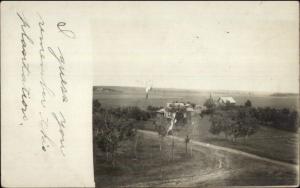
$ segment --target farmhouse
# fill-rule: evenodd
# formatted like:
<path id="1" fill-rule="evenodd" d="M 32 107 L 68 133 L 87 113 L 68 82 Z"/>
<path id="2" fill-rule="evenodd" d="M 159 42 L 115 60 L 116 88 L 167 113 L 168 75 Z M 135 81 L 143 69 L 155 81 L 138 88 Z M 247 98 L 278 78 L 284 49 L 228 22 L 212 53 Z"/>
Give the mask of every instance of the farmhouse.
<path id="1" fill-rule="evenodd" d="M 159 116 L 163 116 L 169 119 L 171 119 L 175 118 L 176 114 L 176 113 L 181 112 L 183 114 L 183 118 L 189 118 L 191 117 L 191 113 L 195 111 L 194 110 L 191 104 L 187 103 L 179 102 L 174 102 L 170 103 L 167 103 L 165 108 L 163 108 L 157 111 L 157 112 Z"/>
<path id="2" fill-rule="evenodd" d="M 229 105 L 235 105 L 236 103 L 236 101 L 232 98 L 234 97 L 219 97 L 217 101 L 217 104 L 222 106 Z"/>
<path id="3" fill-rule="evenodd" d="M 176 114 L 169 111 L 165 109 L 167 108 L 163 108 L 161 109 L 157 111 L 156 111 L 158 115 L 158 116 L 162 116 L 168 118 L 172 119 L 171 118 L 175 115 L 172 114 Z"/>

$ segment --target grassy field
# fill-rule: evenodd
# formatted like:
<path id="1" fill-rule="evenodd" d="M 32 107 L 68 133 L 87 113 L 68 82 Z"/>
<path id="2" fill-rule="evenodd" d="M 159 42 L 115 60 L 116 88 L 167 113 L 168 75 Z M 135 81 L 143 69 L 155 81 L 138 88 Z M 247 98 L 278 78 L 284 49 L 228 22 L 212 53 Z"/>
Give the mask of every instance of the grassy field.
<path id="1" fill-rule="evenodd" d="M 192 136 L 193 139 L 204 142 L 236 149 L 247 152 L 274 159 L 296 164 L 298 160 L 298 154 L 297 156 L 298 146 L 298 135 L 295 133 L 284 131 L 269 127 L 260 126 L 259 131 L 255 134 L 251 136 L 246 140 L 242 138 L 237 139 L 236 143 L 231 142 L 226 139 L 224 135 L 212 135 L 209 131 L 210 124 L 209 117 L 206 116 L 202 119 L 196 116 L 193 117 L 195 127 Z M 184 132 L 180 132 L 178 129 L 178 134 L 184 136 Z"/>
<path id="2" fill-rule="evenodd" d="M 203 105 L 204 101 L 209 98 L 210 92 L 204 91 L 181 90 L 177 89 L 154 89 L 150 91 L 149 98 L 145 101 L 145 88 L 115 87 L 103 87 L 113 89 L 113 91 L 109 90 L 106 92 L 101 90 L 97 90 L 97 88 L 103 88 L 101 87 L 94 87 L 94 99 L 98 99 L 104 106 L 138 106 L 145 109 L 148 105 L 157 106 L 165 106 L 166 102 L 177 101 L 189 101 L 194 103 Z M 248 99 L 252 101 L 253 106 L 260 107 L 264 107 L 285 108 L 296 109 L 298 105 L 298 96 L 272 96 L 269 94 L 259 94 L 243 92 L 212 92 L 213 97 L 216 99 L 220 96 L 232 96 L 236 101 L 238 105 L 243 105 Z"/>
<path id="3" fill-rule="evenodd" d="M 160 154 L 159 143 L 158 138 L 151 138 L 140 135 L 137 150 L 138 155 L 136 159 L 133 151 L 131 142 L 123 142 L 118 151 L 117 158 L 117 163 L 115 168 L 112 168 L 111 164 L 106 161 L 105 154 L 100 151 L 96 147 L 95 158 L 95 179 L 97 187 L 113 187 L 123 185 L 131 185 L 143 182 L 152 182 L 162 184 L 168 180 L 173 179 L 191 176 L 197 171 L 199 172 L 204 171 L 208 172 L 214 169 L 218 163 L 216 156 L 208 156 L 203 152 L 196 153 L 192 158 L 185 155 L 185 150 L 183 144 L 177 144 L 175 148 L 173 162 L 171 159 L 170 148 L 170 143 L 164 142 L 162 149 L 162 157 Z"/>
<path id="4" fill-rule="evenodd" d="M 296 164 L 298 161 L 298 135 L 295 133 L 280 130 L 268 127 L 261 126 L 256 134 L 249 137 L 245 142 L 243 138 L 236 139 L 238 140 L 234 143 L 226 139 L 223 134 L 218 135 L 214 135 L 209 132 L 210 123 L 209 121 L 209 117 L 205 116 L 202 120 L 199 116 L 196 115 L 192 117 L 194 123 L 194 127 L 192 133 L 190 137 L 194 140 L 205 142 L 216 145 L 236 149 L 254 154 L 256 154 L 260 156 L 282 161 Z M 144 129 L 149 130 L 155 131 L 153 123 L 154 119 L 153 120 L 144 122 L 138 122 L 138 126 Z M 175 127 L 174 132 L 175 135 L 181 137 L 186 137 L 186 132 L 180 127 Z"/>

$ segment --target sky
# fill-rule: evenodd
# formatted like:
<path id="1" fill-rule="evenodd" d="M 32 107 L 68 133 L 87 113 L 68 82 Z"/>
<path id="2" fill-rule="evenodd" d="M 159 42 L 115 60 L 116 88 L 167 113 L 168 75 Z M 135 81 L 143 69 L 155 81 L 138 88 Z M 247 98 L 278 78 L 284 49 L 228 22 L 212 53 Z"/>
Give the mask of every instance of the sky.
<path id="1" fill-rule="evenodd" d="M 231 90 L 277 92 L 299 92 L 299 11 L 297 2 L 258 2 L 123 2 L 102 3 L 91 11 L 95 16 L 92 22 L 92 30 L 94 62 L 94 85 L 125 86 L 132 86 L 145 87 L 149 85 L 162 88 L 177 88 L 207 90 Z"/>

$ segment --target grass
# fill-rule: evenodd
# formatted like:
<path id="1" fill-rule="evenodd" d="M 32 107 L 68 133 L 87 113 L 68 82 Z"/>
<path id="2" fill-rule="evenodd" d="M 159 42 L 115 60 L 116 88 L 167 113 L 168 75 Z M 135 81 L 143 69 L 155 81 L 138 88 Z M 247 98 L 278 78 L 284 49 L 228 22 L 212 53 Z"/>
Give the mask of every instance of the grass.
<path id="1" fill-rule="evenodd" d="M 234 143 L 226 139 L 223 134 L 217 135 L 212 135 L 209 131 L 210 124 L 208 115 L 201 119 L 197 114 L 192 117 L 195 126 L 191 135 L 192 139 L 220 146 L 236 149 L 243 151 L 278 160 L 296 164 L 298 159 L 298 153 L 297 155 L 298 147 L 298 135 L 295 133 L 284 131 L 269 127 L 260 126 L 259 131 L 255 134 L 251 136 L 244 142 L 244 138 L 240 138 Z M 177 127 L 175 134 L 184 138 L 186 134 L 182 129 L 178 128 Z M 146 124 L 150 130 L 153 128 L 150 123 Z"/>
<path id="2" fill-rule="evenodd" d="M 157 106 L 165 106 L 166 102 L 177 101 L 188 101 L 192 102 L 196 104 L 203 104 L 206 99 L 209 98 L 209 92 L 205 92 L 189 90 L 167 89 L 161 89 L 153 88 L 149 95 L 149 99 L 145 100 L 145 88 L 116 87 L 108 87 L 116 90 L 119 92 L 113 92 L 105 93 L 94 91 L 94 99 L 98 99 L 104 106 L 138 106 L 145 109 L 148 105 Z M 296 109 L 298 105 L 298 96 L 279 97 L 269 96 L 270 95 L 252 94 L 250 95 L 246 93 L 225 93 L 223 94 L 213 94 L 213 98 L 217 99 L 218 97 L 223 96 L 232 96 L 236 101 L 238 105 L 243 105 L 248 99 L 251 100 L 253 106 L 260 107 L 264 107 L 285 108 L 283 107 L 289 108 Z"/>
<path id="3" fill-rule="evenodd" d="M 114 168 L 106 159 L 105 154 L 95 147 L 95 159 L 94 166 L 96 187 L 114 187 L 127 186 L 131 187 L 144 186 L 148 187 L 165 186 L 203 186 L 209 186 L 213 187 L 225 185 L 225 186 L 234 185 L 238 186 L 245 185 L 254 185 L 258 186 L 269 185 L 291 185 L 296 183 L 297 172 L 292 169 L 283 168 L 280 166 L 273 165 L 241 156 L 205 148 L 194 148 L 193 157 L 185 154 L 184 144 L 179 142 L 175 142 L 174 158 L 172 162 L 170 153 L 171 145 L 171 138 L 165 138 L 162 153 L 162 159 L 160 154 L 158 137 L 155 136 L 151 137 L 141 134 L 139 140 L 137 150 L 137 158 L 135 158 L 131 141 L 122 142 L 118 151 L 116 167 Z M 220 158 L 224 163 L 222 168 L 218 167 Z"/>
<path id="4" fill-rule="evenodd" d="M 118 151 L 117 158 L 117 164 L 115 168 L 108 162 L 106 160 L 106 156 L 99 149 L 95 148 L 95 161 L 94 165 L 95 171 L 95 181 L 97 187 L 113 187 L 123 185 L 129 185 L 142 182 L 148 182 L 155 181 L 162 182 L 171 179 L 186 176 L 193 175 L 194 171 L 199 171 L 208 170 L 215 166 L 216 160 L 214 157 L 207 156 L 205 152 L 199 152 L 192 157 L 187 157 L 185 154 L 185 150 L 183 145 L 176 145 L 174 152 L 174 157 L 173 162 L 171 159 L 169 142 L 164 142 L 162 156 L 162 161 L 161 158 L 158 139 L 140 136 L 137 149 L 138 155 L 137 160 L 135 157 L 133 152 L 132 143 L 129 141 L 123 142 Z"/>

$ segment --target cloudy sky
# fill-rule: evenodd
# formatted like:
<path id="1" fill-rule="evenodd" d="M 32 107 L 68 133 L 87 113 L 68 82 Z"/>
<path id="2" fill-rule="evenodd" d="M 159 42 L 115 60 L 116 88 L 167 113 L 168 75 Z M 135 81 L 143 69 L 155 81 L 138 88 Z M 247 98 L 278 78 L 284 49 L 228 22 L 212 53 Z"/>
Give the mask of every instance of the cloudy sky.
<path id="1" fill-rule="evenodd" d="M 94 85 L 145 86 L 151 84 L 155 87 L 198 89 L 208 90 L 212 89 L 281 92 L 298 92 L 299 88 L 298 80 L 299 76 L 299 33 L 298 2 L 188 2 L 130 2 L 124 3 L 112 2 L 110 3 L 102 3 L 91 11 L 95 16 L 92 22 L 93 28 L 94 78 Z"/>

